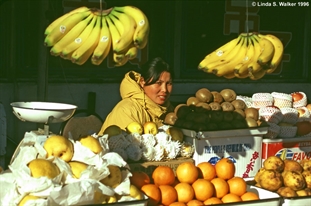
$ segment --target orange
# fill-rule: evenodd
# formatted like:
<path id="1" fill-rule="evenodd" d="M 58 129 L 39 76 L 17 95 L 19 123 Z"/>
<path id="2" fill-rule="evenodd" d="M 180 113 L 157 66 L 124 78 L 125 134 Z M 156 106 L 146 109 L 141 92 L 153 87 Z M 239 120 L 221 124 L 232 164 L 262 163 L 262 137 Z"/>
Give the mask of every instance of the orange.
<path id="1" fill-rule="evenodd" d="M 256 193 L 248 191 L 249 192 L 244 193 L 241 197 L 242 201 L 257 200 L 259 200 L 260 199 L 258 195 Z"/>
<path id="2" fill-rule="evenodd" d="M 206 162 L 202 162 L 197 165 L 197 166 L 199 170 L 199 178 L 208 179 L 206 180 L 211 180 L 216 177 L 216 171 L 214 165 L 210 164 L 212 163 Z"/>
<path id="3" fill-rule="evenodd" d="M 175 188 L 177 192 L 178 200 L 177 198 L 178 202 L 182 202 L 186 203 L 193 199 L 194 199 L 195 194 L 194 191 L 193 187 L 190 184 L 184 182 L 178 183 L 175 187 Z"/>
<path id="4" fill-rule="evenodd" d="M 195 197 L 197 200 L 204 201 L 209 198 L 212 197 L 215 191 L 214 185 L 208 180 L 204 179 L 197 179 L 192 185 L 193 188 L 195 193 Z"/>
<path id="5" fill-rule="evenodd" d="M 140 171 L 135 171 L 131 172 L 132 174 L 132 176 L 130 178 L 130 182 L 138 188 L 140 189 L 143 185 L 151 183 L 150 180 L 150 178 L 148 174 L 144 172 Z"/>
<path id="6" fill-rule="evenodd" d="M 226 195 L 221 198 L 223 199 L 221 199 L 223 203 L 239 202 L 243 201 L 242 200 L 241 197 L 235 194 L 229 193 L 227 194 Z"/>
<path id="7" fill-rule="evenodd" d="M 153 171 L 152 176 L 152 177 L 154 184 L 159 185 L 172 185 L 175 181 L 175 174 L 173 170 L 173 169 L 168 166 L 157 166 L 157 168 Z"/>
<path id="8" fill-rule="evenodd" d="M 216 197 L 212 197 L 208 199 L 203 202 L 205 206 L 206 205 L 210 205 L 219 204 L 223 203 L 222 200 Z"/>
<path id="9" fill-rule="evenodd" d="M 195 199 L 191 200 L 187 203 L 187 206 L 204 206 L 203 202 Z"/>
<path id="10" fill-rule="evenodd" d="M 228 180 L 227 181 L 227 182 L 229 186 L 229 192 L 233 194 L 237 194 L 235 195 L 241 196 L 245 193 L 247 189 L 247 185 L 244 179 L 240 177 L 236 177 L 238 176 L 232 178 Z"/>
<path id="11" fill-rule="evenodd" d="M 215 165 L 215 168 L 217 177 L 221 178 L 225 180 L 231 179 L 235 174 L 235 166 L 233 162 L 230 159 L 226 158 L 222 158 L 222 159 L 218 161 Z"/>
<path id="12" fill-rule="evenodd" d="M 181 202 L 175 202 L 169 205 L 170 206 L 187 206 L 185 203 Z"/>
<path id="13" fill-rule="evenodd" d="M 222 198 L 224 196 L 229 193 L 229 187 L 228 182 L 221 178 L 215 178 L 210 182 L 214 185 L 215 189 L 215 194 L 214 196 L 218 198 Z"/>
<path id="14" fill-rule="evenodd" d="M 174 202 L 177 201 L 177 192 L 173 186 L 169 185 L 160 185 L 159 188 L 161 192 L 161 203 L 164 205 L 169 205 Z"/>
<path id="15" fill-rule="evenodd" d="M 161 197 L 161 192 L 159 188 L 159 187 L 154 184 L 147 184 L 143 186 L 142 185 L 141 191 L 147 196 L 148 196 L 149 200 L 148 198 L 148 205 L 154 206 L 152 205 L 158 205 L 159 201 L 160 203 Z"/>
<path id="16" fill-rule="evenodd" d="M 197 180 L 199 174 L 199 170 L 198 169 L 193 162 L 184 162 L 177 166 L 176 171 L 176 176 L 180 183 L 181 182 L 192 184 L 195 181 Z"/>

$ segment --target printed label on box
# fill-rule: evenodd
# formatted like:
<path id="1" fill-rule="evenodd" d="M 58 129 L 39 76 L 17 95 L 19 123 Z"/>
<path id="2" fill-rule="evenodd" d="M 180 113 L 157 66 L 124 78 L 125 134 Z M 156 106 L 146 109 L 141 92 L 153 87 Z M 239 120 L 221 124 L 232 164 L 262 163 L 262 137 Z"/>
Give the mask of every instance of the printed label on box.
<path id="1" fill-rule="evenodd" d="M 263 142 L 262 160 L 264 161 L 266 159 L 270 156 L 280 156 L 285 149 L 286 157 L 286 159 L 289 159 L 294 160 L 299 162 L 300 161 L 304 159 L 308 159 L 308 161 L 311 157 L 311 142 L 310 138 L 302 140 L 303 139 L 293 139 L 290 141 L 277 141 L 279 142 L 267 141 L 267 140 Z"/>

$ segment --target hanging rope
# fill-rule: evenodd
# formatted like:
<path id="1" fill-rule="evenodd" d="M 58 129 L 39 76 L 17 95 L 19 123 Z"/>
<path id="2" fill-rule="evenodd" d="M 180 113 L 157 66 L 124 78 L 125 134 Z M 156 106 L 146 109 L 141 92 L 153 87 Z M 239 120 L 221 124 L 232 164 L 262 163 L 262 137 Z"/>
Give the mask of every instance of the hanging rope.
<path id="1" fill-rule="evenodd" d="M 246 30 L 247 36 L 249 36 L 249 32 L 248 19 L 249 15 L 248 17 L 248 0 L 246 0 Z"/>

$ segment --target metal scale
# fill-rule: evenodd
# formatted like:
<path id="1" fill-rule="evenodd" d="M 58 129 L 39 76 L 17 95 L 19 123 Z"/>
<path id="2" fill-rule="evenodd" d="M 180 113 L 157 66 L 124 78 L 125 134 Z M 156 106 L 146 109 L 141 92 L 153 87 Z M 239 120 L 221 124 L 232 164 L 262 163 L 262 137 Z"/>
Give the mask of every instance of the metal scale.
<path id="1" fill-rule="evenodd" d="M 40 123 L 44 124 L 43 128 L 25 133 L 23 140 L 19 144 L 12 157 L 11 163 L 18 154 L 20 146 L 24 144 L 24 139 L 28 137 L 34 137 L 35 141 L 41 144 L 43 144 L 48 137 L 53 134 L 49 130 L 49 124 L 54 123 L 60 123 L 65 121 L 72 117 L 77 108 L 76 105 L 60 103 L 48 102 L 14 102 L 10 104 L 13 109 L 13 114 L 19 119 L 24 122 L 28 121 L 29 122 Z"/>

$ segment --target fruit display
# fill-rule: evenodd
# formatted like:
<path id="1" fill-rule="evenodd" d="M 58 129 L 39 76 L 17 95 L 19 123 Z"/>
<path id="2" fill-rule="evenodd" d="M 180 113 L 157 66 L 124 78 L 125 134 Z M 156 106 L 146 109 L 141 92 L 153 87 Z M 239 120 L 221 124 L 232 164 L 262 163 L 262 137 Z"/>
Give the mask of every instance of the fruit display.
<path id="1" fill-rule="evenodd" d="M 257 80 L 262 78 L 266 74 L 273 73 L 282 60 L 284 47 L 280 39 L 271 34 L 247 33 L 241 33 L 238 37 L 225 44 L 219 48 L 205 56 L 205 57 L 199 64 L 198 68 L 205 72 L 214 74 L 219 77 L 223 77 L 228 79 L 237 78 L 248 78 L 252 80 Z"/>
<path id="2" fill-rule="evenodd" d="M 311 160 L 306 159 L 299 162 L 294 160 L 286 159 L 276 156 L 269 156 L 263 163 L 263 167 L 259 169 L 257 173 L 254 178 L 255 183 L 258 187 L 278 193 L 280 196 L 288 198 L 290 197 L 307 196 L 311 196 Z"/>
<path id="3" fill-rule="evenodd" d="M 195 93 L 195 95 L 189 97 L 185 103 L 178 104 L 175 108 L 174 112 L 168 113 L 165 118 L 164 122 L 169 125 L 173 125 L 177 127 L 198 131 L 212 131 L 234 129 L 240 129 L 256 127 L 263 125 L 259 118 L 258 110 L 255 108 L 249 108 L 243 99 L 239 99 L 238 96 L 234 90 L 228 88 L 220 91 L 211 91 L 206 88 L 200 88 Z"/>
<path id="4" fill-rule="evenodd" d="M 311 125 L 310 112 L 308 108 L 307 97 L 305 93 L 301 91 L 297 92 L 287 93 L 276 92 L 266 93 L 254 93 L 251 98 L 251 103 L 254 108 L 258 109 L 259 113 L 259 119 L 267 122 L 269 126 L 267 134 L 264 135 L 265 138 L 282 138 L 303 137 L 311 135 Z"/>
<path id="5" fill-rule="evenodd" d="M 64 59 L 70 60 L 74 63 L 79 65 L 83 64 L 90 58 L 93 65 L 100 65 L 111 51 L 115 66 L 121 66 L 125 64 L 136 57 L 140 49 L 142 49 L 147 45 L 150 27 L 148 19 L 144 13 L 139 8 L 132 6 L 115 7 L 104 10 L 82 6 L 71 11 L 56 19 L 46 28 L 44 33 L 45 37 L 44 43 L 46 47 L 51 47 L 50 52 L 52 56 L 59 56 Z"/>
<path id="6" fill-rule="evenodd" d="M 52 134 L 43 141 L 30 133 L 19 145 L 18 152 L 9 166 L 9 170 L 1 171 L 0 176 L 0 184 L 7 186 L 0 195 L 0 201 L 1 205 L 26 205 L 30 204 L 41 205 L 87 205 L 146 200 L 142 191 L 131 184 L 130 179 L 132 174 L 128 165 L 119 154 L 109 151 L 107 144 L 107 136 L 100 137 L 93 135 L 82 137 L 78 140 L 68 139 L 60 135 L 56 135 Z"/>
<path id="7" fill-rule="evenodd" d="M 193 162 L 184 162 L 178 165 L 175 171 L 168 166 L 160 166 L 156 167 L 151 176 L 144 178 L 146 181 L 137 185 L 146 196 L 148 196 L 148 205 L 212 205 L 221 203 L 240 202 L 260 199 L 259 194 L 248 189 L 247 183 L 243 178 L 235 176 L 235 165 L 229 158 L 223 158 L 217 162 L 215 166 L 208 162 L 203 162 L 196 166 Z M 140 175 L 136 174 L 136 179 L 143 176 L 144 172 L 140 172 Z M 137 183 L 131 182 L 135 185 Z"/>
<path id="8" fill-rule="evenodd" d="M 110 151 L 118 153 L 124 160 L 129 162 L 146 161 L 159 161 L 170 160 L 175 159 L 179 157 L 191 157 L 194 152 L 194 148 L 192 144 L 187 142 L 183 142 L 183 133 L 179 128 L 171 126 L 165 125 L 159 127 L 153 122 L 149 121 L 142 125 L 137 122 L 133 122 L 129 123 L 125 130 L 120 129 L 117 125 L 111 125 L 104 130 L 103 135 L 108 135 L 108 146 Z"/>

